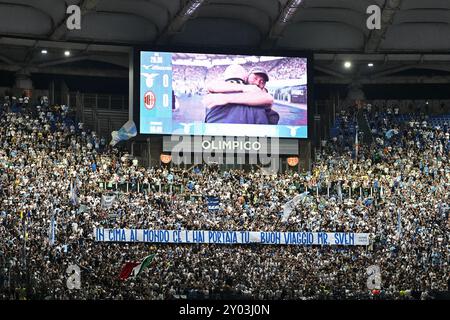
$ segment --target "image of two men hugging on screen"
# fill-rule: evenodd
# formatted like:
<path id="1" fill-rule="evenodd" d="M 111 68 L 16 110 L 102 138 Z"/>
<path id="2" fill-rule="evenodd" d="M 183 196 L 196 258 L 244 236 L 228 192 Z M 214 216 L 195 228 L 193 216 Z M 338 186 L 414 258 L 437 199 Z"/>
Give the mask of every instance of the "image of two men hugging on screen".
<path id="1" fill-rule="evenodd" d="M 263 68 L 255 67 L 248 72 L 240 65 L 234 64 L 227 67 L 223 74 L 222 80 L 215 80 L 207 84 L 208 94 L 202 99 L 206 109 L 205 123 L 251 124 L 267 124 L 274 125 L 278 124 L 280 118 L 278 113 L 272 110 L 273 98 L 268 92 L 265 86 L 269 79 L 267 72 Z"/>

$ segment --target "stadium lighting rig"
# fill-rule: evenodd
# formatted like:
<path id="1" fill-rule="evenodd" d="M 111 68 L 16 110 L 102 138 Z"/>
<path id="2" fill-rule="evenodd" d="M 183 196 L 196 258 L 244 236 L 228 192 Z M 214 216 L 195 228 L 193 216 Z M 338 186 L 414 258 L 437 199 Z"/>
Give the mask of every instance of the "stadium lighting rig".
<path id="1" fill-rule="evenodd" d="M 177 15 L 170 24 L 165 32 L 161 35 L 157 41 L 158 42 L 162 41 L 162 40 L 166 34 L 171 34 L 179 32 L 182 27 L 186 21 L 194 15 L 194 14 L 198 9 L 205 1 L 206 0 L 192 0 L 186 4 L 183 8 Z"/>
<path id="2" fill-rule="evenodd" d="M 289 4 L 287 5 L 279 22 L 282 24 L 286 24 L 292 17 L 295 13 L 302 2 L 304 0 L 291 0 Z"/>
<path id="3" fill-rule="evenodd" d="M 283 30 L 287 24 L 292 18 L 298 10 L 303 1 L 304 0 L 290 0 L 285 6 L 280 14 L 278 19 L 276 23 L 272 26 L 269 37 L 273 39 L 277 38 L 281 35 Z"/>
<path id="4" fill-rule="evenodd" d="M 192 16 L 195 12 L 202 4 L 205 0 L 192 0 L 186 7 L 183 13 L 182 12 L 182 16 L 186 16 L 188 17 Z"/>

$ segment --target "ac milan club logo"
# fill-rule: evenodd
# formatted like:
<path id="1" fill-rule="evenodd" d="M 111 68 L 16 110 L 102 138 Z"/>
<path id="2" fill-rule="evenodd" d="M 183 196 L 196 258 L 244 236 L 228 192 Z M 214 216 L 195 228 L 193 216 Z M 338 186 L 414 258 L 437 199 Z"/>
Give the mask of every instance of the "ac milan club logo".
<path id="1" fill-rule="evenodd" d="M 152 91 L 148 91 L 144 96 L 144 101 L 145 107 L 149 110 L 151 110 L 155 105 L 156 99 L 155 95 Z"/>

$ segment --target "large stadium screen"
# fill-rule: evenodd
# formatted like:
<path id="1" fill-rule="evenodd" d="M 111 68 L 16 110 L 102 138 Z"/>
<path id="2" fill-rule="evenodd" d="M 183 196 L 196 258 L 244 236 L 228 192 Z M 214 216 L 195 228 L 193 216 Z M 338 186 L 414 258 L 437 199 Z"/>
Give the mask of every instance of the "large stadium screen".
<path id="1" fill-rule="evenodd" d="M 279 137 L 288 138 L 307 138 L 308 127 L 308 76 L 307 71 L 308 57 L 292 57 L 212 54 L 156 52 L 140 51 L 140 134 L 164 134 Z"/>

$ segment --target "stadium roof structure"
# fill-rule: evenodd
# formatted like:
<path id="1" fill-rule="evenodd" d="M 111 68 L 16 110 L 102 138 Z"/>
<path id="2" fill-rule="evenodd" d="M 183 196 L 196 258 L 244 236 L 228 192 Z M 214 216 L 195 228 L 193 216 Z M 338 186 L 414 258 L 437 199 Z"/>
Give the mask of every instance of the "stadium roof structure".
<path id="1" fill-rule="evenodd" d="M 38 0 L 0 0 L 0 36 L 17 37 L 45 40 L 64 40 L 116 44 L 155 44 L 201 46 L 270 47 L 300 50 L 312 50 L 366 52 L 390 52 L 407 51 L 422 52 L 450 50 L 450 1 L 446 0 L 242 0 Z M 81 30 L 67 30 L 66 25 L 66 7 L 75 4 L 82 9 Z M 366 23 L 368 17 L 367 8 L 375 3 L 381 8 L 382 18 L 381 30 L 368 30 Z"/>
<path id="2" fill-rule="evenodd" d="M 44 68 L 50 73 L 57 72 L 60 65 L 88 60 L 112 64 L 127 69 L 129 65 L 128 56 L 130 46 L 141 45 L 152 47 L 237 48 L 311 51 L 315 52 L 315 68 L 325 75 L 348 82 L 349 78 L 342 66 L 342 61 L 349 59 L 360 62 L 361 66 L 369 62 L 384 66 L 376 70 L 378 78 L 412 69 L 429 69 L 441 71 L 450 77 L 450 69 L 447 65 L 450 54 L 450 0 L 185 0 L 0 0 L 0 69 L 16 72 L 20 70 L 38 72 Z M 82 11 L 81 30 L 68 30 L 66 23 L 68 16 L 66 10 L 69 5 L 78 5 Z M 369 30 L 366 23 L 369 16 L 366 9 L 376 3 L 381 10 L 381 30 Z M 70 57 L 62 55 L 57 50 L 71 50 Z M 41 55 L 41 49 L 49 50 L 47 55 Z"/>

